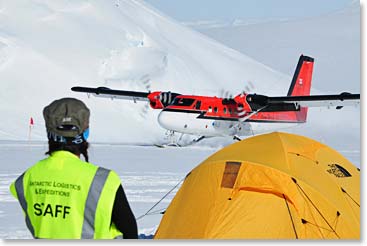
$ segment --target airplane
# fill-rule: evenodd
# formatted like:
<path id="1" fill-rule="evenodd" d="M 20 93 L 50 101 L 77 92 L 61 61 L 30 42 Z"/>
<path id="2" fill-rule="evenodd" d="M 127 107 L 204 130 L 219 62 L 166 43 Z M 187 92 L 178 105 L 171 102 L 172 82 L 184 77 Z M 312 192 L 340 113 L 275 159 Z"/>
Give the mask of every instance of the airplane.
<path id="1" fill-rule="evenodd" d="M 166 129 L 172 138 L 176 132 L 181 134 L 179 140 L 186 134 L 198 136 L 192 143 L 198 142 L 205 138 L 231 136 L 235 140 L 241 140 L 240 136 L 248 136 L 281 129 L 305 123 L 307 119 L 308 107 L 324 107 L 340 109 L 345 106 L 360 105 L 360 94 L 352 94 L 347 92 L 331 95 L 310 95 L 314 58 L 307 56 L 301 55 L 295 70 L 288 92 L 286 96 L 270 96 L 254 94 L 248 94 L 243 92 L 232 98 L 224 98 L 213 96 L 183 95 L 178 93 L 157 91 L 153 92 L 145 92 L 118 90 L 102 87 L 95 88 L 78 86 L 70 88 L 72 91 L 88 93 L 98 97 L 105 97 L 113 99 L 120 99 L 149 102 L 151 108 L 161 110 L 158 116 L 158 122 L 160 126 Z M 169 145 L 180 146 L 179 141 L 172 141 Z"/>

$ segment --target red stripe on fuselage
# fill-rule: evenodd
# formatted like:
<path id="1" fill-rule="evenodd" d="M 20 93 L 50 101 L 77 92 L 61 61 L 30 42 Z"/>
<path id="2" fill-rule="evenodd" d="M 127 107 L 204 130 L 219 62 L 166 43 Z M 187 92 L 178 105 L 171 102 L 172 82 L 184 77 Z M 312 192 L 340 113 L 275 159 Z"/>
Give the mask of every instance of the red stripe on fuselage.
<path id="1" fill-rule="evenodd" d="M 224 105 L 223 102 L 223 98 L 213 97 L 199 96 L 181 95 L 175 98 L 176 102 L 166 107 L 167 111 L 171 110 L 176 112 L 189 113 L 198 113 L 203 112 L 197 117 L 200 119 L 227 120 L 233 121 L 240 118 L 244 117 L 252 111 L 246 101 L 246 96 L 236 97 L 236 103 L 232 103 Z M 301 116 L 305 114 L 299 114 L 306 108 L 301 108 L 301 111 L 293 111 L 271 112 L 260 112 L 254 115 L 248 119 L 248 121 L 275 122 L 300 123 L 305 122 L 306 119 L 298 116 Z M 189 105 L 184 105 L 186 106 L 179 105 L 180 98 L 185 99 L 193 99 L 193 102 Z M 239 104 L 243 105 L 243 110 L 240 111 L 242 112 L 238 112 L 238 106 Z M 244 110 L 246 113 L 242 114 Z M 240 117 L 238 114 L 240 113 Z"/>

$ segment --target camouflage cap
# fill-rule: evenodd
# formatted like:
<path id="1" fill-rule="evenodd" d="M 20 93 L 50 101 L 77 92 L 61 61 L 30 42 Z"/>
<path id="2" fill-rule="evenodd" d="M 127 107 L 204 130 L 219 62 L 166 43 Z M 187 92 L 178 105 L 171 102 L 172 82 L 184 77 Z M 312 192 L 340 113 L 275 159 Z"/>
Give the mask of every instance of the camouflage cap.
<path id="1" fill-rule="evenodd" d="M 73 98 L 62 98 L 54 101 L 49 105 L 44 108 L 43 114 L 45 121 L 47 131 L 54 133 L 60 136 L 69 137 L 74 137 L 80 134 L 89 127 L 89 120 L 90 112 L 86 105 L 81 101 L 77 99 Z"/>

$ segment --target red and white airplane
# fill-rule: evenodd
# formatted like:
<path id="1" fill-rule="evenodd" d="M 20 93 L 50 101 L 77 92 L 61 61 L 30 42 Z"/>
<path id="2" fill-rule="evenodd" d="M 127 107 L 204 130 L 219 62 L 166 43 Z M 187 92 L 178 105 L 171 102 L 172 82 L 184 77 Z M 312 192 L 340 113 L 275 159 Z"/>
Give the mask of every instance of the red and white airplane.
<path id="1" fill-rule="evenodd" d="M 135 101 L 149 101 L 151 108 L 161 110 L 158 117 L 159 124 L 173 135 L 175 132 L 185 134 L 191 134 L 199 137 L 193 141 L 197 142 L 206 137 L 223 136 L 231 136 L 235 139 L 240 139 L 239 136 L 247 136 L 276 130 L 292 126 L 306 122 L 307 117 L 308 107 L 334 107 L 339 110 L 344 106 L 359 105 L 360 101 L 360 94 L 343 93 L 335 95 L 310 95 L 311 84 L 314 61 L 311 57 L 301 55 L 298 62 L 287 96 L 283 96 L 271 97 L 263 95 L 241 93 L 233 98 L 223 98 L 212 96 L 182 95 L 177 93 L 156 91 L 154 92 L 139 92 L 133 91 L 115 90 L 104 87 L 93 88 L 85 87 L 73 87 L 71 91 L 90 93 L 99 97 L 106 97 L 114 99 L 126 99 Z"/>

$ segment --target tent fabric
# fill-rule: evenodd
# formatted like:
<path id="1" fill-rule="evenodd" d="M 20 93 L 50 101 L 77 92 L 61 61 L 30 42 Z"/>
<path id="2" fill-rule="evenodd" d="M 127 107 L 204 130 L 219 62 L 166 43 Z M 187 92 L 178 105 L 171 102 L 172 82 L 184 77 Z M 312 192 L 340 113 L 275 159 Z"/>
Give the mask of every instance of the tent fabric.
<path id="1" fill-rule="evenodd" d="M 297 135 L 285 133 L 276 132 L 249 138 L 228 146 L 217 152 L 204 161 L 190 172 L 167 209 L 158 228 L 154 238 L 159 239 L 360 239 L 360 170 L 339 153 L 331 148 L 312 139 Z"/>

